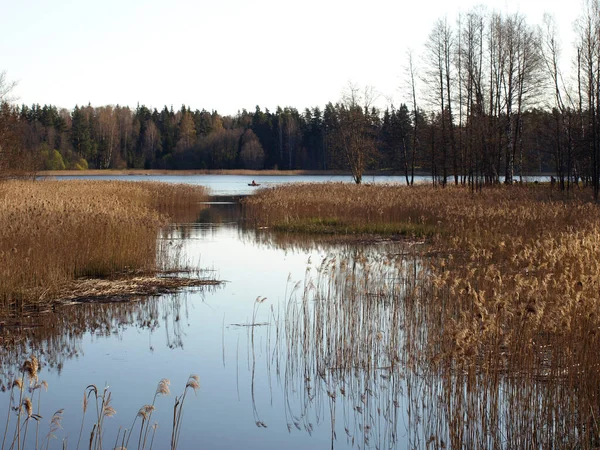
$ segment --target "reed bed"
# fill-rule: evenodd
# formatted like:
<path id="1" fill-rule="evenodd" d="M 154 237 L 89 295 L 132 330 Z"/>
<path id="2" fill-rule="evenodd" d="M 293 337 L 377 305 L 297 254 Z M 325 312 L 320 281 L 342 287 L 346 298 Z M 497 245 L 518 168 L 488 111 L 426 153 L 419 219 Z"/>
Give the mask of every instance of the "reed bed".
<path id="1" fill-rule="evenodd" d="M 344 438 L 353 446 L 368 448 L 392 448 L 408 444 L 412 448 L 540 448 L 597 448 L 597 416 L 600 404 L 596 395 L 590 398 L 590 385 L 599 378 L 595 372 L 567 374 L 558 361 L 547 360 L 543 365 L 533 353 L 525 351 L 507 366 L 504 349 L 484 364 L 474 357 L 471 364 L 453 355 L 435 353 L 436 344 L 449 337 L 443 332 L 447 305 L 430 301 L 435 289 L 428 266 L 417 252 L 406 251 L 400 256 L 379 254 L 374 251 L 326 257 L 319 266 L 316 278 L 297 284 L 282 309 L 271 309 L 271 328 L 267 333 L 267 348 L 264 352 L 254 348 L 263 339 L 251 338 L 252 355 L 264 353 L 273 356 L 266 365 L 284 378 L 285 412 L 289 428 L 310 431 L 317 425 L 331 426 L 332 443 Z"/>
<path id="2" fill-rule="evenodd" d="M 450 186 L 444 189 L 427 185 L 409 187 L 398 185 L 354 185 L 346 183 L 332 183 L 312 184 L 308 183 L 280 186 L 261 190 L 255 195 L 246 197 L 243 201 L 246 217 L 254 224 L 264 227 L 275 227 L 282 231 L 302 231 L 298 224 L 308 223 L 329 225 L 341 234 L 363 227 L 371 227 L 376 231 L 376 227 L 389 228 L 397 224 L 399 231 L 407 224 L 427 228 L 427 234 L 444 236 L 467 235 L 472 242 L 477 234 L 486 239 L 500 232 L 513 232 L 524 227 L 530 228 L 529 233 L 541 231 L 561 220 L 563 226 L 581 225 L 582 221 L 589 224 L 593 219 L 584 214 L 594 210 L 594 205 L 585 201 L 586 192 L 576 192 L 577 196 L 566 201 L 555 192 L 539 187 L 495 187 L 473 194 L 467 188 Z"/>
<path id="3" fill-rule="evenodd" d="M 348 396 L 348 384 L 384 375 L 386 380 L 398 380 L 409 393 L 408 398 L 412 443 L 418 447 L 440 448 L 597 448 L 600 442 L 600 358 L 596 350 L 600 345 L 600 271 L 598 253 L 600 246 L 600 210 L 585 191 L 566 198 L 546 187 L 498 187 L 474 194 L 462 188 L 329 185 L 289 186 L 266 190 L 245 201 L 246 215 L 259 226 L 283 228 L 298 221 L 321 220 L 345 224 L 336 232 L 343 233 L 349 224 L 380 223 L 396 224 L 407 223 L 426 224 L 435 230 L 420 248 L 419 261 L 407 277 L 396 258 L 365 259 L 359 254 L 349 260 L 330 261 L 313 291 L 287 307 L 284 320 L 287 333 L 285 354 L 297 371 L 321 380 L 323 393 L 339 395 L 341 381 Z M 357 387 L 358 405 L 364 410 L 368 392 Z M 399 249 L 397 258 L 406 258 L 407 252 Z M 330 389 L 337 384 L 337 394 Z"/>
<path id="4" fill-rule="evenodd" d="M 344 183 L 326 183 L 322 184 L 299 184 L 263 189 L 253 196 L 244 199 L 245 215 L 257 225 L 273 227 L 281 231 L 321 233 L 336 233 L 409 234 L 413 233 L 429 235 L 434 233 L 437 222 L 434 218 L 423 217 L 425 204 L 407 190 L 397 187 L 382 185 L 367 185 L 355 186 Z"/>
<path id="5" fill-rule="evenodd" d="M 207 192 L 201 187 L 147 182 L 95 181 L 73 180 L 36 182 L 10 181 L 0 183 L 0 307 L 17 309 L 50 301 L 73 280 L 82 277 L 109 277 L 125 273 L 151 273 L 167 265 L 163 259 L 170 257 L 157 243 L 158 230 L 183 210 L 189 216 L 190 206 L 197 214 L 199 202 L 207 199 Z"/>

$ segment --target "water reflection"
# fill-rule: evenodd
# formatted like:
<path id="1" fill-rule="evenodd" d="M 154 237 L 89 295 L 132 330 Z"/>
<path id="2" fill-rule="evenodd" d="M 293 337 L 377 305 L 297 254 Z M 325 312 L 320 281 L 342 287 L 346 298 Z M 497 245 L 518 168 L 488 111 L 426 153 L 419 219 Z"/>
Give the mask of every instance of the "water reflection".
<path id="1" fill-rule="evenodd" d="M 85 335 L 98 338 L 102 337 L 121 340 L 125 330 L 131 327 L 147 334 L 147 348 L 152 352 L 161 333 L 164 344 L 170 349 L 183 348 L 185 333 L 184 319 L 188 314 L 188 292 L 166 296 L 133 298 L 127 301 L 106 303 L 88 302 L 66 305 L 56 305 L 51 313 L 21 317 L 13 324 L 3 326 L 2 340 L 3 344 L 0 348 L 0 389 L 5 390 L 8 382 L 14 378 L 24 360 L 32 354 L 37 356 L 42 366 L 49 370 L 55 370 L 60 374 L 67 359 L 82 357 L 82 342 Z M 216 290 L 219 286 L 206 286 L 194 289 L 195 295 L 205 295 Z"/>
<path id="2" fill-rule="evenodd" d="M 199 441 L 212 448 L 508 448 L 593 448 L 598 421 L 590 420 L 600 408 L 597 367 L 579 366 L 576 376 L 565 377 L 563 373 L 544 373 L 539 357 L 533 354 L 528 366 L 493 364 L 463 365 L 445 351 L 440 338 L 456 312 L 447 297 L 438 297 L 426 244 L 399 241 L 357 242 L 302 237 L 245 228 L 237 202 L 221 201 L 202 212 L 198 223 L 181 224 L 163 230 L 162 239 L 180 243 L 181 250 L 200 267 L 210 267 L 228 283 L 217 289 L 151 298 L 125 303 L 70 305 L 36 318 L 24 316 L 16 327 L 3 326 L 0 365 L 4 384 L 24 358 L 32 353 L 40 356 L 49 372 L 59 373 L 50 385 L 64 394 L 80 371 L 84 385 L 96 381 L 85 378 L 92 375 L 120 390 L 127 403 L 117 407 L 124 427 L 146 401 L 157 379 L 199 372 L 202 386 L 199 397 L 186 403 L 186 421 L 183 425 L 180 448 L 196 448 Z M 76 411 L 81 398 L 58 397 L 53 408 L 68 407 Z M 168 428 L 173 404 L 155 417 Z M 599 337 L 582 336 L 589 349 L 597 348 Z M 157 438 L 156 449 L 168 445 L 168 438 Z M 78 421 L 63 426 L 76 435 Z M 505 356 L 496 354 L 486 356 L 500 360 Z"/>
<path id="3" fill-rule="evenodd" d="M 289 299 L 277 308 L 270 308 L 271 325 L 260 341 L 255 335 L 256 327 L 251 328 L 249 343 L 252 350 L 251 383 L 255 384 L 256 354 L 270 355 L 264 361 L 272 385 L 278 385 L 283 391 L 285 420 L 288 431 L 301 430 L 311 435 L 318 426 L 330 429 L 330 443 L 332 448 L 341 441 L 352 447 L 394 448 L 404 434 L 403 408 L 407 392 L 406 373 L 415 361 L 414 348 L 409 348 L 407 321 L 412 320 L 407 311 L 423 273 L 421 259 L 416 251 L 402 258 L 386 258 L 374 247 L 366 247 L 324 258 L 314 269 L 308 266 L 306 280 L 291 287 Z M 255 406 L 257 424 L 263 424 Z M 263 306 L 258 302 L 255 309 Z"/>
<path id="4" fill-rule="evenodd" d="M 440 352 L 440 337 L 444 331 L 447 305 L 432 302 L 435 287 L 422 255 L 405 247 L 404 251 L 385 257 L 373 248 L 326 257 L 299 283 L 294 284 L 286 301 L 272 306 L 267 315 L 270 326 L 264 331 L 257 327 L 251 327 L 247 345 L 251 348 L 250 387 L 257 426 L 264 426 L 264 409 L 257 406 L 255 391 L 257 364 L 262 363 L 270 388 L 281 390 L 284 399 L 281 407 L 289 433 L 298 430 L 312 436 L 318 428 L 330 430 L 330 448 L 362 448 L 596 448 L 597 442 L 595 417 L 600 405 L 596 392 L 599 379 L 597 368 L 579 364 L 574 373 L 572 368 L 549 371 L 534 353 L 527 361 L 513 361 L 506 371 L 501 353 L 488 356 L 499 360 L 493 364 L 465 365 Z M 598 345 L 596 337 L 583 346 Z M 269 307 L 257 302 L 253 310 Z"/>

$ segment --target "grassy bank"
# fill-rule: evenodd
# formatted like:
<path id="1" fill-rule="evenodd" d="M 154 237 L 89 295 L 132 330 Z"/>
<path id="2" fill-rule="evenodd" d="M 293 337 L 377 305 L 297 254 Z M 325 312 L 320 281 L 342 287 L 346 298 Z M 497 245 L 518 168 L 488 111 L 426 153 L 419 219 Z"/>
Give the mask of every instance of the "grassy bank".
<path id="1" fill-rule="evenodd" d="M 591 201 L 591 192 L 579 191 L 567 198 L 545 186 L 491 188 L 475 194 L 460 188 L 330 185 L 289 186 L 265 190 L 245 200 L 246 214 L 260 226 L 292 230 L 298 224 L 320 221 L 343 234 L 348 223 L 356 225 L 412 223 L 430 226 L 434 231 L 423 246 L 408 246 L 412 252 L 382 253 L 349 261 L 332 258 L 321 273 L 324 279 L 313 282 L 319 290 L 285 318 L 294 342 L 307 348 L 291 348 L 288 355 L 302 355 L 301 364 L 347 369 L 349 375 L 359 366 L 374 372 L 385 366 L 393 374 L 393 366 L 419 367 L 419 384 L 426 387 L 418 397 L 418 405 L 428 396 L 444 405 L 441 415 L 434 415 L 432 427 L 453 448 L 597 448 L 600 437 L 600 371 L 600 357 L 595 349 L 600 347 L 600 207 Z M 432 415 L 429 409 L 422 411 L 423 416 Z"/>
<path id="2" fill-rule="evenodd" d="M 447 224 L 441 224 L 439 219 L 448 199 L 437 195 L 438 190 L 428 186 L 421 186 L 410 189 L 396 185 L 357 185 L 345 183 L 326 183 L 324 184 L 297 184 L 293 186 L 282 186 L 260 191 L 244 200 L 245 211 L 250 220 L 261 226 L 272 227 L 280 231 L 337 234 L 360 234 L 365 233 L 386 235 L 429 236 L 442 233 Z M 446 194 L 458 193 L 453 189 L 447 189 Z"/>
<path id="3" fill-rule="evenodd" d="M 580 345 L 599 344 L 600 266 L 597 250 L 600 245 L 600 207 L 589 200 L 590 193 L 578 192 L 568 199 L 546 187 L 500 187 L 473 194 L 466 189 L 454 188 L 379 186 L 358 186 L 347 184 L 324 184 L 279 187 L 262 191 L 245 200 L 246 215 L 258 225 L 283 230 L 301 231 L 304 224 L 325 223 L 333 232 L 344 233 L 349 229 L 396 227 L 400 234 L 405 223 L 415 227 L 414 236 L 427 229 L 428 255 L 435 254 L 435 258 L 428 257 L 427 303 L 444 306 L 437 313 L 437 323 L 443 324 L 431 347 L 437 358 L 444 354 L 455 363 L 480 364 L 484 354 L 487 362 L 495 367 L 502 361 L 508 364 L 507 354 L 516 361 L 531 362 L 533 354 L 549 358 L 548 343 L 560 353 L 556 355 L 561 364 L 600 364 L 600 359 L 587 357 Z M 564 360 L 576 356 L 584 360 Z M 502 360 L 493 357 L 504 354 Z"/>
<path id="4" fill-rule="evenodd" d="M 198 202 L 207 198 L 207 193 L 200 187 L 167 184 L 88 181 L 50 181 L 36 182 L 11 181 L 0 183 L 0 307 L 17 307 L 51 300 L 73 280 L 82 277 L 108 277 L 123 273 L 153 272 L 164 265 L 166 255 L 159 251 L 157 240 L 158 229 L 185 210 L 188 215 L 192 205 L 197 211 Z"/>
<path id="5" fill-rule="evenodd" d="M 448 244 L 460 237 L 468 237 L 471 241 L 496 240 L 499 234 L 520 235 L 526 227 L 526 233 L 537 235 L 541 232 L 561 229 L 567 226 L 591 226 L 599 215 L 596 206 L 587 201 L 590 193 L 576 192 L 568 201 L 557 192 L 543 186 L 533 185 L 526 187 L 513 186 L 509 187 L 501 186 L 475 194 L 464 188 L 452 186 L 442 189 L 427 185 L 409 187 L 397 185 L 357 185 L 346 183 L 325 183 L 321 184 L 298 184 L 265 189 L 243 200 L 247 217 L 259 226 L 274 227 L 281 231 L 315 231 L 322 227 L 334 232 L 347 233 L 362 229 L 391 234 L 396 224 L 398 234 L 409 234 L 406 229 L 416 234 L 448 238 Z"/>

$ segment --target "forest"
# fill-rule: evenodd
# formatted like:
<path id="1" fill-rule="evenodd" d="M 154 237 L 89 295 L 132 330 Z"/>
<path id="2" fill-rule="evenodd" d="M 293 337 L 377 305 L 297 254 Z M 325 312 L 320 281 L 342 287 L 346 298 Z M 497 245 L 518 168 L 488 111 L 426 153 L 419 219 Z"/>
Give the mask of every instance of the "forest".
<path id="1" fill-rule="evenodd" d="M 600 10 L 598 0 L 588 1 L 578 19 L 573 68 L 568 74 L 561 69 L 561 45 L 553 18 L 547 15 L 542 26 L 533 26 L 520 13 L 506 14 L 477 7 L 460 16 L 454 24 L 443 18 L 434 22 L 422 55 L 406 54 L 402 104 L 381 106 L 375 88 L 348 84 L 338 102 L 304 109 L 277 107 L 274 111 L 256 106 L 254 111 L 241 110 L 235 115 L 221 115 L 216 111 L 167 106 L 160 109 L 146 107 L 77 105 L 71 110 L 49 105 L 20 105 L 9 98 L 10 86 L 4 72 L 0 82 L 0 168 L 4 174 L 66 169 L 214 169 L 349 170 L 358 184 L 367 170 L 403 174 L 410 185 L 415 173 L 432 175 L 433 182 L 478 185 L 521 181 L 523 176 L 552 172 L 563 190 L 584 182 L 593 187 L 597 198 L 600 186 Z"/>

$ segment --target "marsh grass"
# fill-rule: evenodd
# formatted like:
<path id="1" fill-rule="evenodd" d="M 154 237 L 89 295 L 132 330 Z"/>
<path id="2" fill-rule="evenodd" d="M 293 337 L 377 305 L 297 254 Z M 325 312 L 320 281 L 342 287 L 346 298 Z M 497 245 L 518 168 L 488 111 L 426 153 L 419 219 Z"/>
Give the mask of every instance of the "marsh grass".
<path id="1" fill-rule="evenodd" d="M 325 263 L 320 276 L 311 288 L 286 306 L 284 317 L 286 344 L 280 346 L 294 373 L 307 374 L 304 379 L 318 380 L 324 395 L 333 400 L 343 389 L 347 397 L 353 387 L 356 398 L 349 404 L 360 407 L 362 416 L 370 395 L 362 383 L 382 375 L 401 384 L 408 393 L 411 438 L 415 447 L 460 448 L 597 448 L 600 443 L 600 299 L 600 210 L 584 189 L 566 198 L 546 187 L 497 187 L 475 194 L 461 188 L 437 189 L 432 187 L 364 186 L 334 184 L 291 186 L 266 190 L 245 201 L 246 215 L 258 225 L 272 227 L 321 220 L 325 223 L 415 223 L 431 225 L 436 231 L 423 245 L 419 261 L 408 275 L 397 267 L 408 253 L 398 250 L 398 257 L 366 259 L 358 253 L 350 259 L 333 259 Z M 314 397 L 315 385 L 311 383 L 304 390 Z M 361 420 L 362 431 L 375 427 Z"/>
<path id="2" fill-rule="evenodd" d="M 260 226 L 274 227 L 281 231 L 306 231 L 314 233 L 324 230 L 330 233 L 347 234 L 373 233 L 372 234 L 429 236 L 443 231 L 435 216 L 431 217 L 422 215 L 426 208 L 426 204 L 411 192 L 398 186 L 382 185 L 364 185 L 356 186 L 345 183 L 324 183 L 322 184 L 299 184 L 263 189 L 256 194 L 245 198 L 243 202 L 246 217 L 252 222 Z"/>
<path id="3" fill-rule="evenodd" d="M 323 219 L 319 218 L 311 218 L 307 219 L 299 219 L 293 223 L 281 224 L 274 224 L 273 231 L 309 234 L 324 235 L 371 235 L 397 237 L 418 238 L 431 237 L 436 233 L 436 229 L 431 225 L 407 222 L 403 223 L 353 223 L 349 221 L 340 220 L 336 218 Z"/>
<path id="4" fill-rule="evenodd" d="M 331 444 L 345 439 L 349 446 L 361 448 L 396 448 L 405 432 L 401 429 L 403 413 L 400 408 L 406 387 L 404 380 L 408 371 L 416 368 L 415 346 L 423 339 L 409 339 L 407 335 L 415 329 L 407 327 L 414 319 L 412 297 L 425 273 L 418 252 L 407 250 L 403 258 L 380 253 L 372 248 L 326 257 L 308 270 L 306 279 L 291 286 L 287 300 L 276 308 L 270 307 L 271 325 L 267 331 L 265 354 L 275 356 L 267 361 L 267 370 L 271 369 L 285 379 L 278 384 L 284 387 L 285 415 L 289 431 L 300 430 L 310 434 L 318 425 L 331 427 Z M 254 370 L 254 354 L 264 353 L 253 347 L 264 340 L 249 336 Z"/>
<path id="5" fill-rule="evenodd" d="M 105 419 L 114 416 L 117 412 L 113 406 L 112 394 L 108 386 L 102 389 L 92 384 L 87 386 L 84 391 L 82 405 L 81 424 L 75 447 L 69 447 L 66 437 L 61 441 L 60 448 L 87 448 L 91 450 L 100 450 L 104 448 L 124 449 L 130 448 L 145 449 L 152 449 L 158 426 L 158 422 L 152 422 L 152 414 L 157 408 L 156 403 L 157 397 L 170 395 L 170 380 L 162 379 L 158 384 L 151 404 L 141 407 L 129 428 L 119 427 L 114 440 L 109 440 Z M 4 426 L 1 450 L 40 449 L 49 449 L 52 439 L 58 439 L 61 431 L 61 423 L 64 416 L 64 409 L 57 410 L 48 421 L 49 425 L 47 432 L 41 428 L 46 426 L 41 424 L 43 417 L 39 414 L 42 389 L 48 390 L 48 384 L 44 381 L 40 382 L 38 373 L 39 365 L 36 356 L 31 356 L 22 363 L 20 375 L 11 382 L 7 417 Z M 171 425 L 171 450 L 175 450 L 178 446 L 182 425 L 182 415 L 184 403 L 189 391 L 197 392 L 200 387 L 199 376 L 191 374 L 181 395 L 175 398 L 173 421 Z M 35 434 L 29 432 L 30 427 L 35 426 Z"/>
<path id="6" fill-rule="evenodd" d="M 170 254 L 161 250 L 157 242 L 158 230 L 170 220 L 181 219 L 181 215 L 197 214 L 200 202 L 208 197 L 202 187 L 145 182 L 97 181 L 72 180 L 35 182 L 15 181 L 0 182 L 0 308 L 20 309 L 50 301 L 71 281 L 83 277 L 111 277 L 126 273 L 151 273 L 167 265 L 164 260 Z"/>

